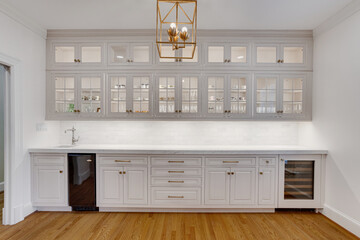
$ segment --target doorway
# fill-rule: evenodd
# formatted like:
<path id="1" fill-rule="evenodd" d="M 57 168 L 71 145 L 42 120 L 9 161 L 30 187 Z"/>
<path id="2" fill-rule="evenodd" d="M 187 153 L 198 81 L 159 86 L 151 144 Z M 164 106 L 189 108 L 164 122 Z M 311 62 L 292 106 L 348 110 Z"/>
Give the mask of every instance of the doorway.
<path id="1" fill-rule="evenodd" d="M 3 216 L 2 216 L 4 205 L 4 174 L 5 172 L 4 168 L 5 148 L 5 87 L 7 72 L 6 72 L 8 68 L 5 66 L 0 64 L 0 215 L 1 223 L 3 220 Z"/>

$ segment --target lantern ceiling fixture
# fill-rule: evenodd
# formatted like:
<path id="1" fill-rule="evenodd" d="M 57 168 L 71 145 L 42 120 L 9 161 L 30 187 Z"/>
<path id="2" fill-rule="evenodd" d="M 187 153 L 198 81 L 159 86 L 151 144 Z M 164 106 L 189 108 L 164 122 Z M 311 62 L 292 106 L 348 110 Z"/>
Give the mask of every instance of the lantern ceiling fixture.
<path id="1" fill-rule="evenodd" d="M 179 60 L 180 59 L 193 59 L 195 54 L 196 46 L 197 16 L 197 0 L 157 0 L 156 35 L 156 42 L 159 55 L 160 58 L 167 58 Z"/>

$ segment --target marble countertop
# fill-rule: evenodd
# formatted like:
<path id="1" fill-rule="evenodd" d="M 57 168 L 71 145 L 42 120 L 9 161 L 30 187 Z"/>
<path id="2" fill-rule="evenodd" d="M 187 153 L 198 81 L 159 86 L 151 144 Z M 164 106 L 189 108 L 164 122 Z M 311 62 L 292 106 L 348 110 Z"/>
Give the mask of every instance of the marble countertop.
<path id="1" fill-rule="evenodd" d="M 327 150 L 294 145 L 240 145 L 198 145 L 102 145 L 77 145 L 73 146 L 69 145 L 52 146 L 35 148 L 30 148 L 29 153 L 110 153 L 133 154 L 327 154 Z"/>

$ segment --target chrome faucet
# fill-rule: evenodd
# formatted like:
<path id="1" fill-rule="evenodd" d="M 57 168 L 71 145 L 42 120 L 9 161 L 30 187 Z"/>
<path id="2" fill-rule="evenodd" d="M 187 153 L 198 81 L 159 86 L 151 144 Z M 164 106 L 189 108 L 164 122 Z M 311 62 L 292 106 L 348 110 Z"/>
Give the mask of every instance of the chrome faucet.
<path id="1" fill-rule="evenodd" d="M 72 145 L 74 145 L 78 142 L 80 137 L 79 136 L 76 140 L 75 136 L 75 132 L 76 130 L 73 125 L 72 129 L 69 129 L 65 130 L 65 134 L 66 133 L 70 131 L 72 132 Z"/>

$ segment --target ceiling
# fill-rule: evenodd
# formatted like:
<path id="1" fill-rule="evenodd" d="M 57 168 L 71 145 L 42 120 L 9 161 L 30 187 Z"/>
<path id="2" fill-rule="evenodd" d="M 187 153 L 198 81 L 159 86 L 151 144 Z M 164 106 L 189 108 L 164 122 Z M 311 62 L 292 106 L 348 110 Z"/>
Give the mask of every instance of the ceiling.
<path id="1" fill-rule="evenodd" d="M 198 29 L 270 29 L 274 30 L 287 29 L 313 29 L 351 2 L 351 0 L 198 0 Z M 15 9 L 24 16 L 32 19 L 46 29 L 155 29 L 156 5 L 156 0 L 30 0 L 1 0 L 6 4 Z"/>

